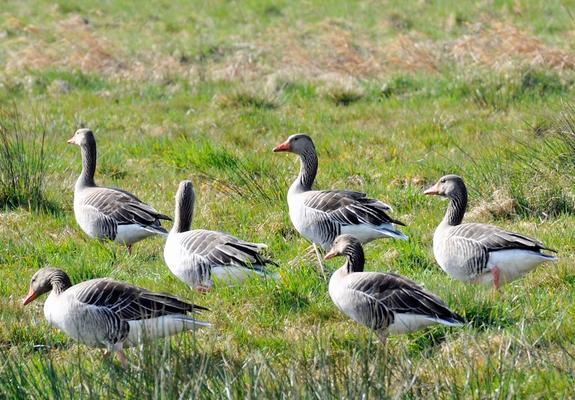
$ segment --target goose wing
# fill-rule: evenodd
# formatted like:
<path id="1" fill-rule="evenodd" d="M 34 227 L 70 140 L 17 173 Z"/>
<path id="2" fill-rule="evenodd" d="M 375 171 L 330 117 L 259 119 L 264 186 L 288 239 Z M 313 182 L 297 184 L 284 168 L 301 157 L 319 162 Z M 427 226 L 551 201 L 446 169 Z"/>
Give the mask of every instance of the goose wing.
<path id="1" fill-rule="evenodd" d="M 133 224 L 138 224 L 144 226 L 159 226 L 159 219 L 171 220 L 171 218 L 158 212 L 151 206 L 142 202 L 135 196 L 130 193 L 120 189 L 110 188 L 98 187 L 86 189 L 82 201 L 83 206 L 95 209 L 103 215 L 116 221 L 118 225 Z"/>
<path id="2" fill-rule="evenodd" d="M 362 293 L 374 299 L 374 304 L 376 301 L 379 307 L 385 307 L 393 314 L 399 313 L 404 314 L 415 314 L 452 322 L 463 322 L 462 317 L 450 310 L 440 298 L 433 294 L 425 290 L 414 282 L 399 275 L 390 273 L 366 272 L 361 273 L 353 273 L 348 276 L 347 287 Z"/>
<path id="3" fill-rule="evenodd" d="M 384 224 L 392 223 L 400 225 L 405 225 L 405 224 L 390 217 L 387 213 L 393 209 L 390 206 L 378 200 L 369 198 L 364 193 L 351 191 L 342 191 L 330 190 L 328 191 L 314 191 L 306 192 L 306 197 L 304 201 L 305 206 L 325 213 L 332 221 L 337 222 L 343 225 L 350 225 L 369 224 L 378 226 Z"/>
<path id="4" fill-rule="evenodd" d="M 502 250 L 518 249 L 523 250 L 529 250 L 539 252 L 542 250 L 556 251 L 547 247 L 541 242 L 535 239 L 516 233 L 508 231 L 493 225 L 474 223 L 469 223 L 453 227 L 450 232 L 450 239 L 461 239 L 469 242 L 473 242 L 490 252 Z"/>
<path id="5" fill-rule="evenodd" d="M 271 260 L 265 257 L 261 254 L 261 250 L 267 246 L 262 244 L 246 242 L 228 234 L 216 231 L 200 230 L 193 230 L 186 233 L 180 245 L 189 253 L 205 257 L 211 265 L 224 266 L 237 266 L 256 270 L 261 272 L 265 271 L 263 267 L 267 264 L 277 265 Z"/>
<path id="6" fill-rule="evenodd" d="M 94 279 L 77 284 L 70 289 L 72 295 L 76 301 L 89 305 L 100 307 L 110 310 L 121 319 L 127 321 L 148 319 L 173 314 L 181 314 L 194 313 L 203 310 L 207 310 L 207 308 L 183 301 L 174 296 L 163 293 L 155 293 L 139 287 L 110 279 Z"/>

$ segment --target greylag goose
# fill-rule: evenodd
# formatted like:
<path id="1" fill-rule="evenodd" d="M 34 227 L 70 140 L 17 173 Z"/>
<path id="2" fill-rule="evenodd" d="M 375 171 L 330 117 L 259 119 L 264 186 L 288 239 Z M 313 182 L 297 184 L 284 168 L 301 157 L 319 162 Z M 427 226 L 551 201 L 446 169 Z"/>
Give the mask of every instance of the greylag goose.
<path id="1" fill-rule="evenodd" d="M 97 154 L 95 137 L 90 129 L 79 129 L 67 143 L 77 145 L 81 148 L 82 160 L 82 171 L 75 184 L 74 197 L 74 210 L 76 221 L 84 232 L 90 237 L 100 239 L 106 239 L 125 244 L 130 254 L 132 244 L 152 235 L 167 235 L 167 231 L 161 226 L 160 219 L 171 220 L 169 217 L 158 212 L 152 207 L 142 202 L 134 195 L 121 189 L 96 186 L 94 178 Z"/>
<path id="2" fill-rule="evenodd" d="M 44 304 L 44 314 L 47 321 L 77 341 L 89 346 L 104 348 L 109 352 L 116 352 L 123 366 L 128 366 L 123 348 L 137 345 L 144 338 L 162 338 L 199 327 L 208 327 L 209 323 L 196 320 L 190 315 L 207 308 L 188 303 L 168 294 L 155 293 L 139 287 L 105 278 L 85 281 L 73 286 L 68 275 L 62 270 L 55 268 L 42 268 L 35 273 L 31 280 L 28 294 L 23 300 L 24 306 L 45 293 L 50 292 Z"/>
<path id="3" fill-rule="evenodd" d="M 175 215 L 174 224 L 168 235 L 164 250 L 164 259 L 171 272 L 181 280 L 195 289 L 202 292 L 208 291 L 213 285 L 212 274 L 228 285 L 240 282 L 251 276 L 257 275 L 278 278 L 278 273 L 272 274 L 265 269 L 266 264 L 276 264 L 261 254 L 261 250 L 267 248 L 266 244 L 246 242 L 223 232 L 198 229 L 190 230 L 194 210 L 195 196 L 192 183 L 188 181 L 181 181 L 175 197 Z"/>
<path id="4" fill-rule="evenodd" d="M 554 251 L 539 241 L 516 233 L 510 232 L 496 226 L 477 223 L 462 223 L 468 200 L 467 190 L 462 178 L 456 175 L 446 175 L 439 179 L 436 184 L 425 191 L 425 195 L 439 195 L 449 199 L 449 204 L 443 219 L 435 231 L 433 239 L 433 250 L 436 261 L 445 272 L 453 278 L 462 281 L 468 281 L 492 285 L 497 289 L 503 284 L 510 282 L 526 274 L 545 261 L 556 261 L 557 257 L 542 253 L 543 250 Z"/>
<path id="5" fill-rule="evenodd" d="M 347 262 L 331 276 L 329 284 L 329 293 L 332 300 L 341 311 L 353 320 L 375 331 L 384 344 L 388 334 L 398 334 L 412 332 L 437 323 L 450 326 L 461 326 L 464 321 L 462 317 L 450 310 L 440 298 L 422 288 L 412 281 L 397 274 L 377 272 L 364 272 L 365 259 L 362 245 L 356 238 L 350 235 L 341 235 L 334 240 L 331 250 L 325 256 L 325 260 L 337 256 L 347 256 Z"/>
<path id="6" fill-rule="evenodd" d="M 318 159 L 314 143 L 308 135 L 302 134 L 295 134 L 273 149 L 274 152 L 291 152 L 300 156 L 300 170 L 299 175 L 291 185 L 288 192 L 288 203 L 290 219 L 298 232 L 312 243 L 323 273 L 323 266 L 317 245 L 321 246 L 325 251 L 330 248 L 334 239 L 341 234 L 353 234 L 362 244 L 379 238 L 395 238 L 407 241 L 408 237 L 398 230 L 395 225 L 406 225 L 401 222 L 390 217 L 387 213 L 392 210 L 390 206 L 378 200 L 369 198 L 363 193 L 344 190 L 312 190 L 318 167 Z"/>

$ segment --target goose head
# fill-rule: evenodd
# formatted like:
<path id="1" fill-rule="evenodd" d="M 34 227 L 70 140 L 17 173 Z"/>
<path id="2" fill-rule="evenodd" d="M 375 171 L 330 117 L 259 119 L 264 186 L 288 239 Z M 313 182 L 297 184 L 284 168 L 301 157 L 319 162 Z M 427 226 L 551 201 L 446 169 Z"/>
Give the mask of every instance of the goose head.
<path id="1" fill-rule="evenodd" d="M 51 291 L 54 287 L 56 285 L 69 287 L 71 284 L 67 275 L 65 272 L 59 269 L 50 267 L 46 267 L 37 271 L 33 276 L 30 282 L 28 295 L 23 300 L 23 306 L 31 302 L 43 294 Z"/>
<path id="2" fill-rule="evenodd" d="M 450 198 L 456 197 L 463 192 L 467 192 L 466 191 L 465 185 L 463 180 L 460 176 L 451 174 L 442 177 L 431 187 L 424 191 L 424 195 L 436 195 L 445 197 Z"/>
<path id="3" fill-rule="evenodd" d="M 315 154 L 315 147 L 311 137 L 305 134 L 300 133 L 289 136 L 287 140 L 273 148 L 273 152 L 291 152 L 300 155 L 307 152 L 312 149 Z"/>
<path id="4" fill-rule="evenodd" d="M 339 236 L 333 241 L 332 246 L 328 253 L 324 257 L 325 260 L 330 259 L 334 257 L 341 256 L 348 256 L 351 251 L 356 250 L 358 246 L 361 247 L 361 244 L 358 239 L 353 236 L 348 234 L 344 234 Z"/>
<path id="5" fill-rule="evenodd" d="M 74 136 L 67 141 L 68 144 L 72 144 L 80 146 L 85 146 L 87 145 L 95 142 L 95 139 L 93 133 L 90 129 L 84 128 L 80 129 L 79 129 L 75 132 Z"/>

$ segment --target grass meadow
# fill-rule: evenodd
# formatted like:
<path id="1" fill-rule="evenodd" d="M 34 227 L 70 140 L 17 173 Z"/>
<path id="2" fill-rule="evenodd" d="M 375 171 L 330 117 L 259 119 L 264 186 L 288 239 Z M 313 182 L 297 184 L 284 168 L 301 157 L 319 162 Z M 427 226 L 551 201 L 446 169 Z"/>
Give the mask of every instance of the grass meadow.
<path id="1" fill-rule="evenodd" d="M 413 1 L 169 1 L 148 2 L 3 0 L 0 15 L 0 398 L 160 398 L 293 398 L 310 399 L 347 398 L 572 398 L 575 385 L 575 114 L 573 94 L 575 76 L 575 1 Z M 405 222 L 410 241 L 379 240 L 366 245 L 366 269 L 402 273 L 439 295 L 469 322 L 461 329 L 437 327 L 410 335 L 391 337 L 386 349 L 364 328 L 348 320 L 332 304 L 307 242 L 291 227 L 285 195 L 300 166 L 294 154 L 272 154 L 272 147 L 298 131 L 312 135 L 319 153 L 318 188 L 346 188 L 363 191 L 394 206 L 394 216 Z M 72 207 L 73 186 L 81 168 L 79 149 L 65 144 L 78 127 L 91 127 L 98 143 L 97 183 L 127 189 L 161 212 L 173 216 L 174 194 L 181 179 L 192 179 L 197 195 L 193 227 L 226 231 L 251 241 L 264 242 L 279 265 L 280 281 L 253 280 L 241 287 L 218 287 L 205 295 L 195 293 L 174 277 L 163 263 L 163 239 L 153 238 L 136 244 L 130 257 L 122 246 L 90 240 L 75 223 Z M 177 295 L 211 308 L 203 315 L 214 327 L 128 350 L 128 370 L 101 356 L 101 351 L 78 345 L 44 322 L 41 299 L 24 308 L 20 304 L 33 273 L 46 264 L 66 269 L 74 282 L 106 276 Z M 446 172 L 463 175 L 471 194 L 466 220 L 492 223 L 536 237 L 558 251 L 560 263 L 544 264 L 526 278 L 505 286 L 500 292 L 451 280 L 435 263 L 432 252 L 432 233 L 442 217 L 447 203 L 421 195 L 424 189 Z M 344 262 L 339 257 L 326 264 L 333 271 Z"/>

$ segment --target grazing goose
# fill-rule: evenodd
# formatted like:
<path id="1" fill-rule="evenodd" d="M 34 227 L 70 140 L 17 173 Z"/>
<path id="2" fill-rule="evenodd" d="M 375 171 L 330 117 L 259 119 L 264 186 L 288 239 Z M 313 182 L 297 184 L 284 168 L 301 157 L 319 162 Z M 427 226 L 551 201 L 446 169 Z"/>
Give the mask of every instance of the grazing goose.
<path id="1" fill-rule="evenodd" d="M 430 325 L 438 323 L 450 326 L 459 326 L 463 324 L 463 318 L 449 309 L 441 299 L 425 290 L 412 281 L 399 275 L 390 273 L 372 272 L 364 272 L 364 253 L 361 243 L 354 237 L 350 235 L 341 235 L 334 240 L 331 250 L 326 254 L 325 260 L 336 256 L 347 256 L 347 262 L 332 275 L 329 284 L 329 293 L 332 300 L 341 311 L 355 321 L 368 327 L 376 332 L 384 343 L 388 334 L 395 334 L 406 333 L 418 330 Z"/>
<path id="2" fill-rule="evenodd" d="M 445 175 L 435 185 L 425 191 L 425 195 L 437 195 L 449 198 L 449 203 L 445 216 L 435 231 L 433 241 L 433 250 L 435 258 L 442 269 L 454 279 L 493 285 L 497 289 L 502 285 L 526 274 L 540 264 L 546 261 L 557 261 L 556 257 L 542 253 L 542 250 L 555 251 L 536 240 L 516 233 L 510 232 L 496 226 L 477 223 L 462 223 L 468 200 L 467 190 L 462 178 L 456 175 Z"/>
<path id="3" fill-rule="evenodd" d="M 74 210 L 76 221 L 84 232 L 92 238 L 107 239 L 126 245 L 130 254 L 132 244 L 152 235 L 167 235 L 167 231 L 161 226 L 160 219 L 171 220 L 168 216 L 159 213 L 152 207 L 142 202 L 134 195 L 124 190 L 97 186 L 94 180 L 96 165 L 96 142 L 92 131 L 88 129 L 79 129 L 67 143 L 80 146 L 82 157 L 82 171 L 75 184 L 74 197 Z"/>
<path id="4" fill-rule="evenodd" d="M 195 196 L 192 183 L 188 181 L 181 181 L 175 197 L 175 217 L 174 224 L 168 236 L 164 250 L 164 259 L 171 272 L 181 280 L 192 287 L 202 292 L 208 291 L 213 286 L 212 275 L 222 280 L 227 284 L 238 283 L 251 276 L 257 275 L 278 278 L 278 273 L 272 274 L 265 270 L 265 264 L 276 264 L 262 255 L 260 251 L 268 247 L 264 244 L 246 242 L 226 233 L 200 229 L 190 230 L 194 210 Z"/>
<path id="5" fill-rule="evenodd" d="M 109 352 L 116 352 L 124 368 L 128 365 L 122 348 L 136 345 L 144 338 L 162 338 L 199 327 L 211 326 L 209 323 L 196 320 L 190 315 L 207 308 L 188 303 L 168 294 L 156 293 L 125 283 L 106 278 L 89 280 L 72 286 L 69 276 L 64 271 L 54 268 L 42 268 L 33 275 L 28 294 L 23 301 L 24 306 L 46 292 L 50 293 L 44 305 L 44 314 L 47 321 L 77 341 L 89 346 L 105 348 Z"/>
<path id="6" fill-rule="evenodd" d="M 318 160 L 313 140 L 306 134 L 295 134 L 273 149 L 274 152 L 291 152 L 299 155 L 301 163 L 299 175 L 289 188 L 288 195 L 288 202 L 290 219 L 298 232 L 312 243 L 323 273 L 323 266 L 317 245 L 321 246 L 325 251 L 330 248 L 334 239 L 341 234 L 352 234 L 362 243 L 385 237 L 407 240 L 407 236 L 398 230 L 395 225 L 406 225 L 401 222 L 393 219 L 387 213 L 392 208 L 381 201 L 369 198 L 364 193 L 342 190 L 312 190 L 318 167 Z"/>

